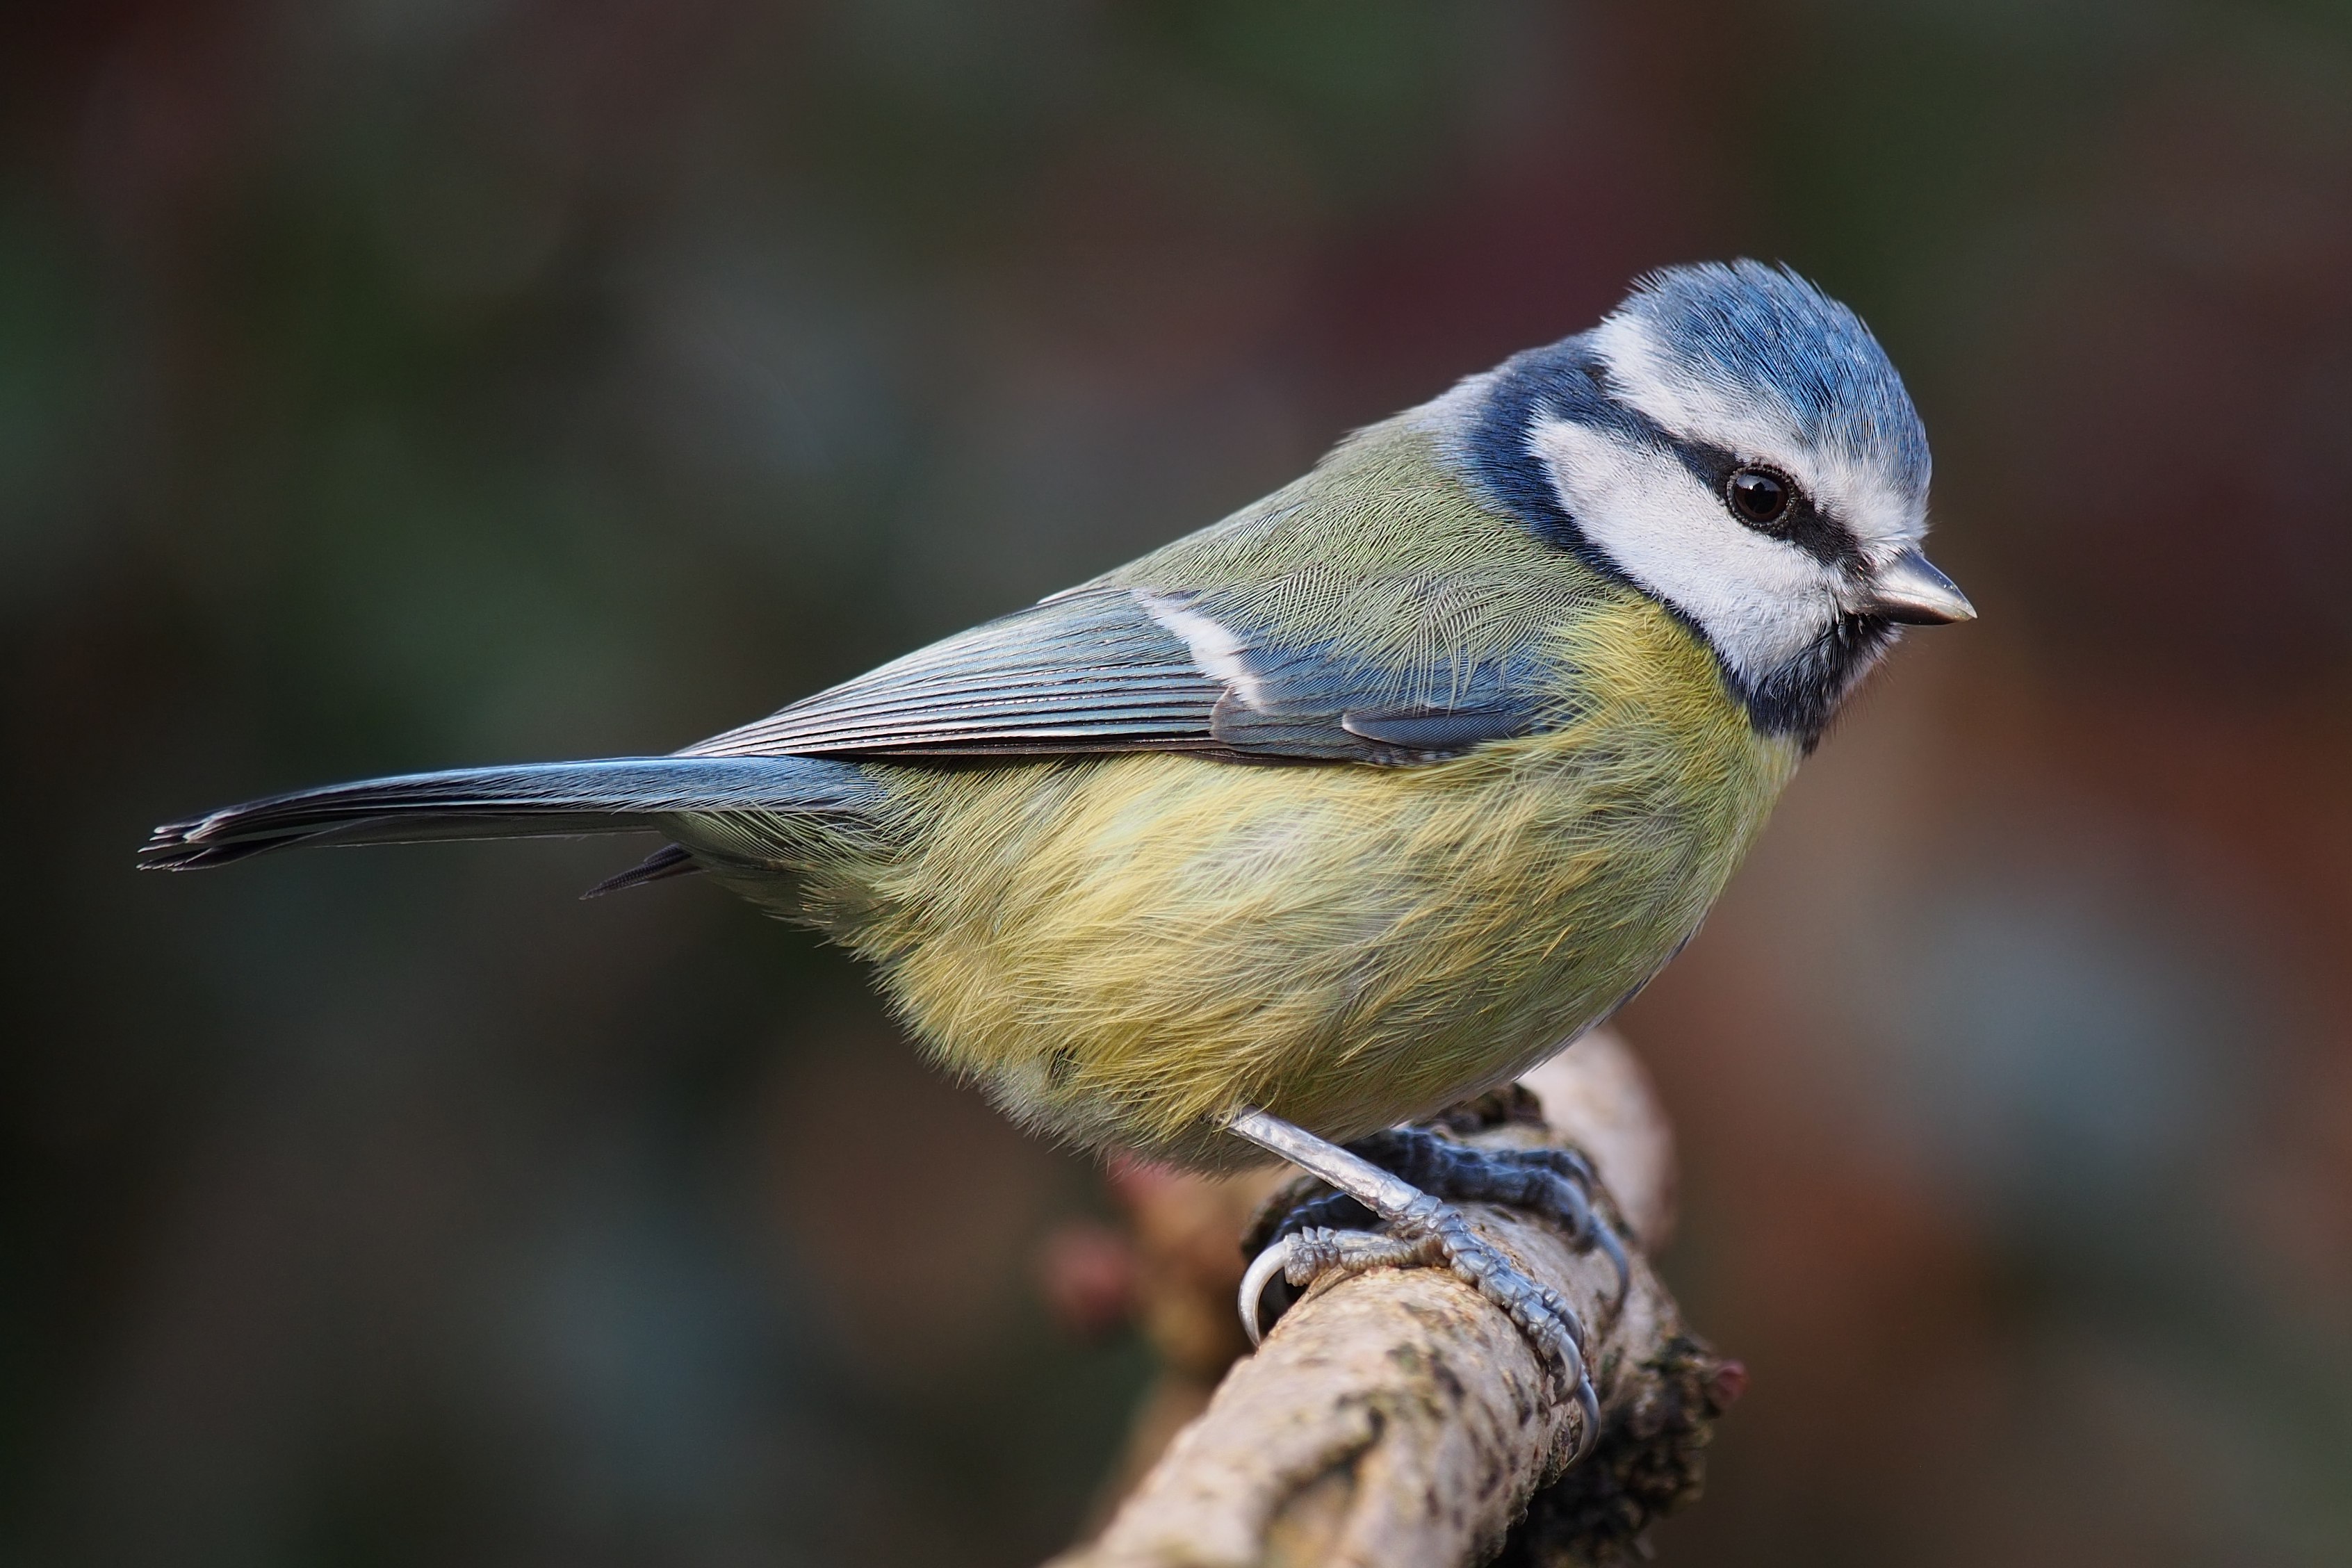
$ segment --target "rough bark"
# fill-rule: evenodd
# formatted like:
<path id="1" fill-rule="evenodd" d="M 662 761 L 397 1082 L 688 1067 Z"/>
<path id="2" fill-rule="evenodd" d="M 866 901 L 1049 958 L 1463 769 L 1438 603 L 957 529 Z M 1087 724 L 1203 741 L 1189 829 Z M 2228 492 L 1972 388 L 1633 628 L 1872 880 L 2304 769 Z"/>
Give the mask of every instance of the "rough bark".
<path id="1" fill-rule="evenodd" d="M 1544 1224 L 1501 1208 L 1473 1207 L 1474 1222 L 1534 1277 L 1561 1291 L 1583 1318 L 1603 1421 L 1596 1452 L 1564 1472 L 1578 1415 L 1549 1393 L 1533 1349 L 1504 1315 L 1447 1272 L 1388 1268 L 1315 1286 L 1282 1317 L 1257 1352 L 1233 1363 L 1202 1410 L 1202 1392 L 1234 1346 L 1202 1329 L 1210 1304 L 1232 1313 L 1227 1271 L 1202 1264 L 1202 1235 L 1226 1236 L 1251 1187 L 1161 1182 L 1131 1197 L 1145 1258 L 1140 1306 L 1153 1339 L 1171 1352 L 1170 1373 L 1139 1415 L 1124 1500 L 1091 1542 L 1058 1559 L 1053 1568 L 1273 1568 L 1297 1563 L 1418 1568 L 1500 1561 L 1553 1568 L 1618 1562 L 1634 1553 L 1651 1520 L 1696 1496 L 1700 1455 L 1713 1418 L 1738 1393 L 1745 1374 L 1685 1333 L 1677 1308 L 1646 1261 L 1672 1226 L 1672 1137 L 1637 1062 L 1615 1038 L 1596 1034 L 1528 1076 L 1524 1092 L 1461 1108 L 1447 1119 L 1475 1142 L 1502 1145 L 1551 1142 L 1583 1152 L 1602 1175 L 1601 1205 L 1628 1239 L 1633 1278 L 1622 1312 L 1607 1310 L 1614 1272 L 1600 1252 L 1578 1253 Z"/>

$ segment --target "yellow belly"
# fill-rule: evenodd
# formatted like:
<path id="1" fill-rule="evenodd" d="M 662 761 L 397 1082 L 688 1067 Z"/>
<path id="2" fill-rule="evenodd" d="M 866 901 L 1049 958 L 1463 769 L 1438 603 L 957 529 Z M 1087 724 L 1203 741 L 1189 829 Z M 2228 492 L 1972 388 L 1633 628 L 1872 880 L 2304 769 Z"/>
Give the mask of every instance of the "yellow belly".
<path id="1" fill-rule="evenodd" d="M 801 911 L 878 965 L 891 1003 L 945 1068 L 978 1081 L 1018 1120 L 1067 1140 L 1210 1165 L 1238 1157 L 1218 1125 L 1234 1108 L 1251 1104 L 1339 1140 L 1428 1113 L 1530 1066 L 1636 991 L 1697 927 L 1796 763 L 1793 744 L 1759 738 L 1721 687 L 1708 655 L 1663 616 L 1633 612 L 1599 646 L 1577 649 L 1583 690 L 1609 693 L 1565 728 L 1422 767 L 1241 765 L 1158 752 L 961 770 L 877 769 L 892 783 L 900 848 L 810 869 L 797 896 Z"/>

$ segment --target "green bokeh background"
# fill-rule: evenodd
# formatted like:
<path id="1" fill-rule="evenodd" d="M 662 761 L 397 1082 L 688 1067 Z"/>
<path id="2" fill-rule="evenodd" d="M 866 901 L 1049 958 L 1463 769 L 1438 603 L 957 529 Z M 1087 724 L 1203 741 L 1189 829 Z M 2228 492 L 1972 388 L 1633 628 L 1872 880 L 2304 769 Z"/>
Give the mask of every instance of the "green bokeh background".
<path id="1" fill-rule="evenodd" d="M 1717 1447 L 1710 1500 L 1658 1535 L 1670 1563 L 2325 1564 L 2352 1559 L 2352 14 L 2336 3 L 1345 3 L 99 0 L 0 19 L 0 680 L 10 862 L 0 1130 L 0 1556 L 51 1563 L 1027 1563 L 1067 1539 L 1149 1369 L 1139 1347 L 1062 1338 L 1031 1286 L 1038 1238 L 1100 1205 L 1093 1174 L 925 1073 L 842 959 L 690 882 L 578 904 L 630 851 L 592 842 L 288 857 L 214 879 L 136 878 L 130 854 L 152 822 L 287 785 L 443 763 L 667 750 L 1094 572 L 1271 489 L 1345 430 L 1593 319 L 1643 268 L 1712 255 L 1786 258 L 1864 310 L 1906 373 L 1937 447 L 1937 550 L 1985 618 L 1908 646 L 1811 765 L 1707 932 L 1624 1020 L 1657 1070 L 1685 1143 L 1685 1228 L 1667 1266 L 1696 1321 L 1755 1374 Z"/>

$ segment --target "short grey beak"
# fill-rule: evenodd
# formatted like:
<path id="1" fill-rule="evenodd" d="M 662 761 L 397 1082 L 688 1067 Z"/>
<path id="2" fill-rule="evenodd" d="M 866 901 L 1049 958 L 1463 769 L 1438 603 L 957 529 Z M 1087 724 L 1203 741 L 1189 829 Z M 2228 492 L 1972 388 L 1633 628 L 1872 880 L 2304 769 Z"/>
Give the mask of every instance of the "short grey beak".
<path id="1" fill-rule="evenodd" d="M 1874 573 L 1869 595 L 1862 608 L 1864 613 L 1909 625 L 1937 625 L 1973 620 L 1977 615 L 1967 596 L 1916 548 L 1906 550 Z"/>

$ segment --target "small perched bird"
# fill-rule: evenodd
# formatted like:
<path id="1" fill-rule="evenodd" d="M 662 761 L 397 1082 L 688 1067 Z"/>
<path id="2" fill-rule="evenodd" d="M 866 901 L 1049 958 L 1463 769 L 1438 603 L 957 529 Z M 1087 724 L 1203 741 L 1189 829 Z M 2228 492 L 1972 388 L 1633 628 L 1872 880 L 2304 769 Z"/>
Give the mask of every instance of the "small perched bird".
<path id="1" fill-rule="evenodd" d="M 1579 1323 L 1406 1174 L 1475 1197 L 1497 1187 L 1391 1129 L 1512 1079 L 1620 1006 L 1670 961 L 1715 901 L 1796 766 L 1903 626 L 1969 619 L 1967 598 L 1922 555 L 1930 458 L 1920 422 L 1892 364 L 1859 319 L 1791 272 L 1745 260 L 1656 272 L 1596 327 L 1465 380 L 1434 400 L 1348 437 L 1307 476 L 1225 520 L 1103 575 L 669 756 L 451 770 L 303 791 L 160 827 L 142 855 L 152 868 L 209 868 L 286 846 L 654 829 L 671 844 L 605 889 L 695 870 L 872 960 L 893 1007 L 943 1067 L 976 1081 L 1019 1122 L 1071 1142 L 1215 1169 L 1272 1149 L 1371 1208 L 1385 1238 L 1292 1237 L 1322 1264 L 1420 1258 L 1451 1264 L 1553 1354 L 1591 1415 Z M 1574 1230 L 1594 1237 L 1572 1161 L 1534 1178 Z"/>

